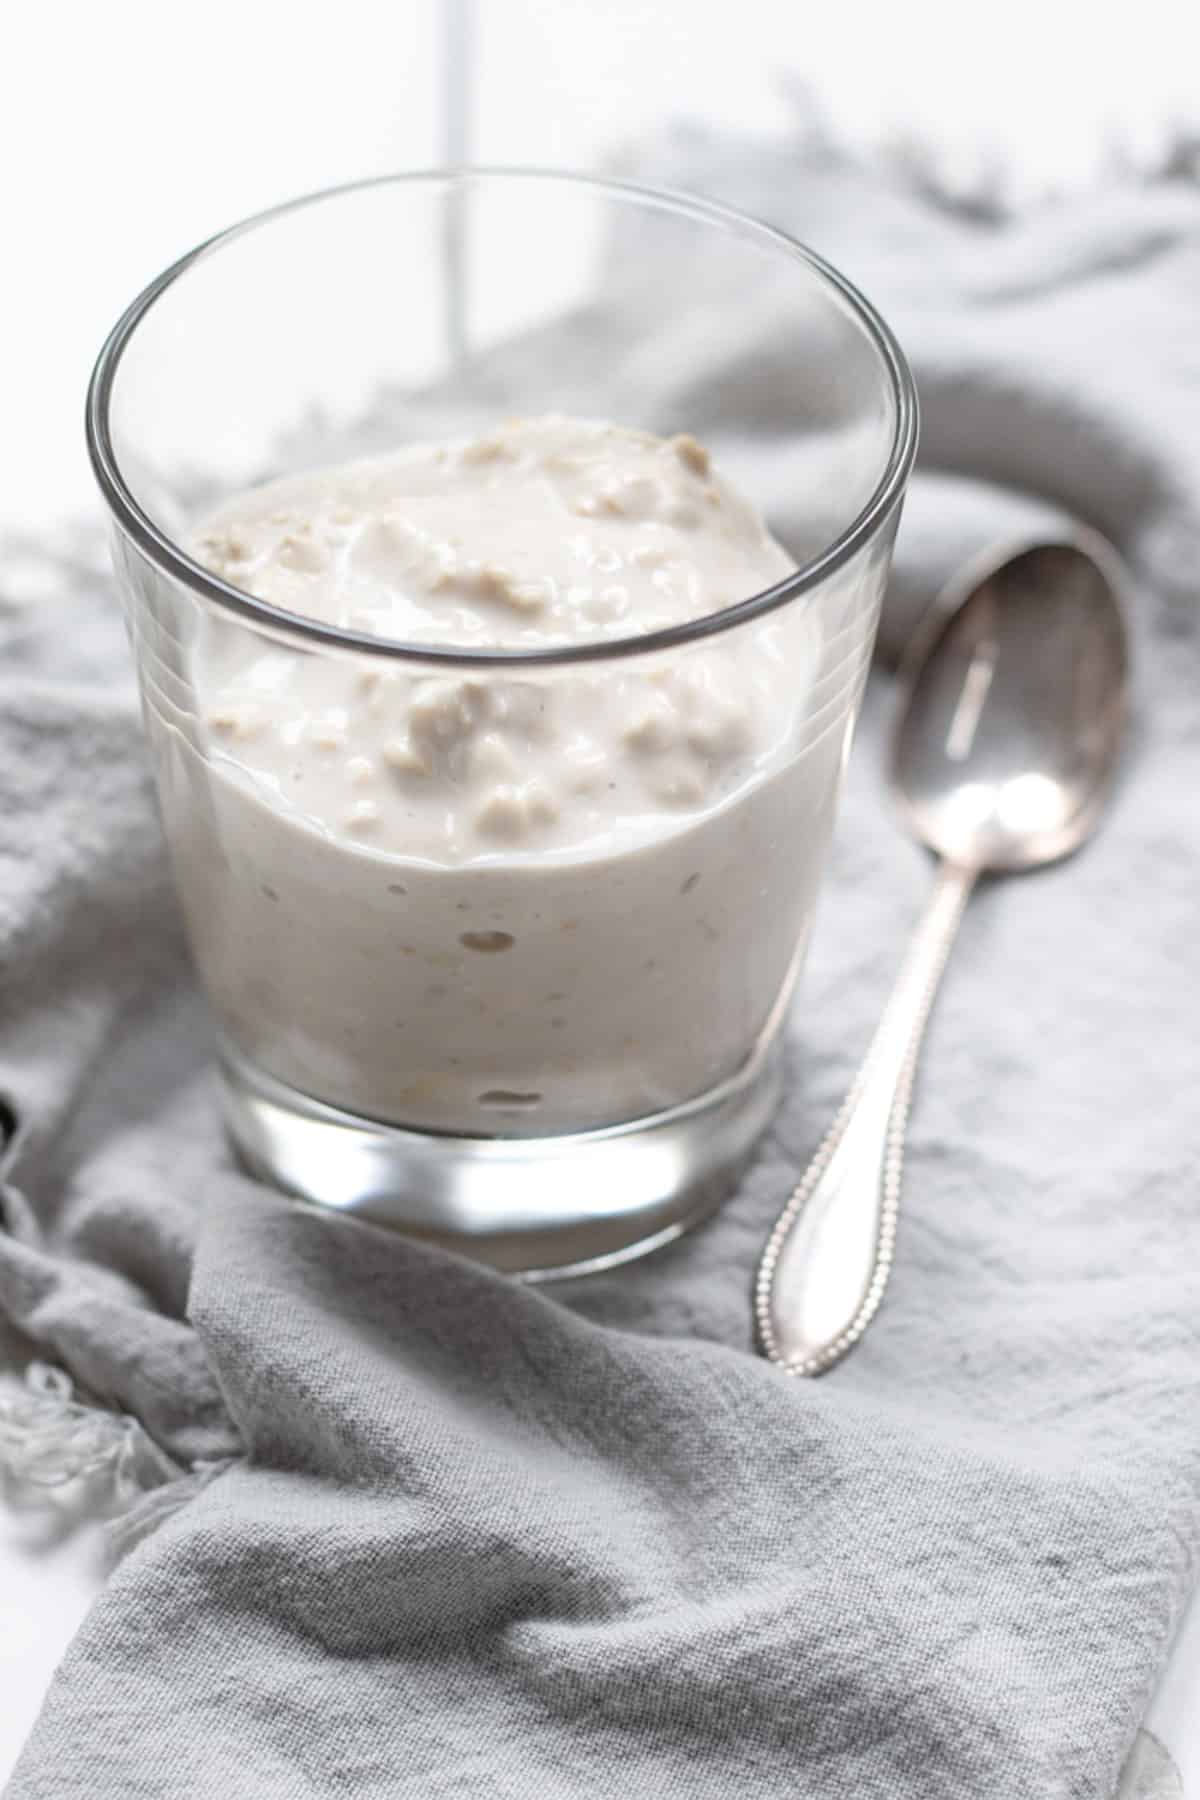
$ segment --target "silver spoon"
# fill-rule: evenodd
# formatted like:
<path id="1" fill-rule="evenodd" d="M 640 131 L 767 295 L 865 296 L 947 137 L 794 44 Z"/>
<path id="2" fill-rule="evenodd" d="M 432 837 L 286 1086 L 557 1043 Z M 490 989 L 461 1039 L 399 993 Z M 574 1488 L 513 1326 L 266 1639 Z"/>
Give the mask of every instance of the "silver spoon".
<path id="1" fill-rule="evenodd" d="M 1011 545 L 974 562 L 943 594 L 916 639 L 901 678 L 903 696 L 893 750 L 890 786 L 912 832 L 942 858 L 938 879 L 872 1044 L 837 1117 L 767 1241 L 755 1285 L 755 1316 L 762 1352 L 797 1375 L 816 1376 L 835 1364 L 860 1338 L 879 1306 L 893 1259 L 906 1124 L 920 1046 L 940 978 L 968 897 L 980 873 L 1029 870 L 1067 855 L 1087 840 L 1102 814 L 1122 747 L 1128 709 L 1128 655 L 1121 600 L 1127 582 L 1117 554 L 1101 537 L 1083 531 L 1059 542 Z"/>

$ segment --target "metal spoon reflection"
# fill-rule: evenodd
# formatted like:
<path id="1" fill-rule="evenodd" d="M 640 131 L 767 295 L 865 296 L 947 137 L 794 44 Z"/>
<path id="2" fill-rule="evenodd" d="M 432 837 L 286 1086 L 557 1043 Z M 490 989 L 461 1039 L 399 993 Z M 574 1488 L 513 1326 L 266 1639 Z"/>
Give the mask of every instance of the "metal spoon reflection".
<path id="1" fill-rule="evenodd" d="M 1026 871 L 1077 850 L 1097 825 L 1111 788 L 1125 734 L 1128 706 L 1128 652 L 1120 599 L 1127 583 L 1117 555 L 1102 538 L 1082 532 L 1061 542 L 1010 546 L 973 564 L 945 592 L 918 636 L 902 673 L 903 696 L 894 745 L 890 785 L 910 831 L 942 858 L 938 881 L 864 1063 L 833 1125 L 767 1241 L 754 1289 L 756 1323 L 762 1353 L 797 1375 L 817 1375 L 834 1365 L 861 1336 L 879 1307 L 893 1258 L 907 1117 L 924 1027 L 966 902 L 980 873 Z"/>

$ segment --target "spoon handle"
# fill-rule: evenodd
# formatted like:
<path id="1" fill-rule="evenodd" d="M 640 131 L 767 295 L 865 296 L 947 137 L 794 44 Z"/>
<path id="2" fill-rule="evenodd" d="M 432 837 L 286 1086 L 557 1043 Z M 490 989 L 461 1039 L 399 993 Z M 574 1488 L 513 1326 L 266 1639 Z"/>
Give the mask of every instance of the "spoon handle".
<path id="1" fill-rule="evenodd" d="M 977 873 L 973 869 L 944 863 L 868 1052 L 834 1122 L 776 1224 L 763 1253 L 755 1288 L 755 1316 L 763 1354 L 798 1376 L 816 1376 L 833 1366 L 860 1338 L 879 1306 L 891 1267 L 899 1202 L 905 1131 L 920 1046 L 945 964 Z"/>

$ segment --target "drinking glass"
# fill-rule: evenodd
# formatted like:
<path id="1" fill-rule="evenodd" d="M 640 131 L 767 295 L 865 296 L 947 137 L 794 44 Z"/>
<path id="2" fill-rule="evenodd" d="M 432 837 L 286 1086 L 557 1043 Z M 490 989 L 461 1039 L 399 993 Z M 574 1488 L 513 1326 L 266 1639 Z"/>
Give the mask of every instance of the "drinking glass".
<path id="1" fill-rule="evenodd" d="M 197 969 L 215 1015 L 226 1126 L 248 1168 L 291 1193 L 450 1244 L 506 1269 L 542 1276 L 614 1263 L 673 1238 L 730 1192 L 778 1100 L 782 1025 L 803 955 L 916 438 L 916 399 L 902 355 L 873 307 L 817 255 L 769 227 L 696 199 L 563 174 L 478 169 L 392 177 L 306 197 L 234 226 L 181 259 L 134 301 L 105 343 L 89 389 L 88 444 L 106 502 L 166 836 Z M 263 482 L 422 442 L 488 430 L 510 415 L 564 414 L 705 439 L 726 474 L 767 516 L 796 565 L 784 580 L 663 630 L 526 651 L 401 642 L 289 612 L 204 566 L 194 536 L 211 510 Z M 218 669 L 260 656 L 287 670 L 317 669 L 352 708 L 378 686 L 414 703 L 570 720 L 602 691 L 631 714 L 662 679 L 705 687 L 747 652 L 771 670 L 769 755 L 693 742 L 694 791 L 685 783 L 649 825 L 550 851 L 521 846 L 455 861 L 348 835 L 304 809 L 303 788 L 257 775 L 235 725 L 213 710 Z M 555 750 L 544 773 L 550 789 L 566 780 Z"/>

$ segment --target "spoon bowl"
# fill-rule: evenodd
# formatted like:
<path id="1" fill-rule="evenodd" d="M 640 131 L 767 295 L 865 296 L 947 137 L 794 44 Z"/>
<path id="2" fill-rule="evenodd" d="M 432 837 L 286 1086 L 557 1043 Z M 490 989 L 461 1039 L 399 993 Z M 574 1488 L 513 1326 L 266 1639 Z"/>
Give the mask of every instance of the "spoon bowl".
<path id="1" fill-rule="evenodd" d="M 1016 872 L 1056 860 L 1079 848 L 1100 818 L 1115 774 L 1127 722 L 1129 676 L 1127 642 L 1121 609 L 1122 571 L 1104 540 L 1082 534 L 1074 541 L 1034 544 L 972 566 L 943 596 L 915 643 L 902 675 L 903 699 L 891 766 L 892 791 L 913 833 L 950 863 L 979 870 Z"/>

